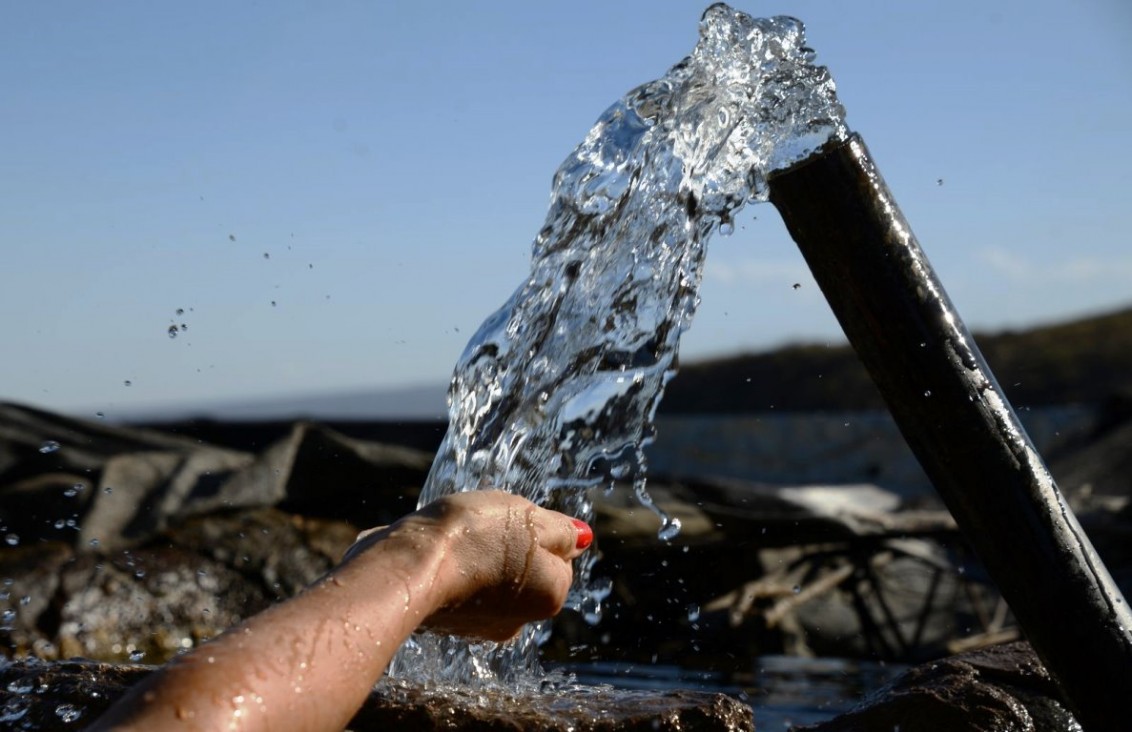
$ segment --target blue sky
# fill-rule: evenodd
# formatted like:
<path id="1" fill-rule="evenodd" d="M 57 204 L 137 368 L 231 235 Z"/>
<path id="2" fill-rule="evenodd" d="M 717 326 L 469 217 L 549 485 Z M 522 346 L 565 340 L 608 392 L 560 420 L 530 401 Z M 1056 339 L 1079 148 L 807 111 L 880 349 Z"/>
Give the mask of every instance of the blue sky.
<path id="1" fill-rule="evenodd" d="M 659 77 L 693 47 L 703 2 L 427 3 L 387 2 L 8 3 L 0 12 L 0 248 L 1 397 L 84 415 L 125 413 L 140 406 L 444 382 L 470 333 L 525 277 L 531 239 L 543 223 L 552 173 L 606 107 L 635 85 Z M 1132 140 L 1132 7 L 1125 0 L 855 3 L 816 1 L 734 5 L 752 14 L 790 14 L 806 21 L 809 43 L 836 79 L 851 128 L 861 133 L 961 314 L 973 328 L 1019 327 L 1132 304 Z M 685 361 L 801 340 L 839 341 L 839 330 L 772 207 L 747 208 L 733 235 L 712 241 L 699 314 L 682 347 Z M 188 328 L 170 339 L 170 324 Z"/>

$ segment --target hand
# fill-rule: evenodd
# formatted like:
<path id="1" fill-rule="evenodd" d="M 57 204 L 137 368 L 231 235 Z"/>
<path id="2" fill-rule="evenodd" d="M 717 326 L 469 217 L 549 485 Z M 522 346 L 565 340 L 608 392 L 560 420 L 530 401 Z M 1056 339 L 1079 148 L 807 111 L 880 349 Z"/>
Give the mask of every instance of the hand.
<path id="1" fill-rule="evenodd" d="M 499 641 L 512 637 L 527 622 L 553 615 L 561 608 L 572 580 L 571 560 L 582 552 L 592 537 L 589 527 L 557 512 L 541 509 L 520 496 L 490 491 L 475 491 L 446 497 L 390 525 L 364 533 L 337 567 L 296 597 L 273 606 L 148 676 L 94 723 L 92 730 L 217 729 L 275 730 L 280 729 L 340 730 L 345 727 L 401 644 L 423 620 L 437 630 Z M 232 704 L 236 700 L 259 700 L 255 705 Z"/>
<path id="2" fill-rule="evenodd" d="M 563 605 L 572 580 L 571 560 L 581 554 L 593 536 L 587 525 L 557 512 L 541 508 L 521 497 L 497 491 L 472 491 L 447 496 L 388 526 L 365 532 L 347 553 L 345 561 L 363 561 L 368 549 L 381 543 L 386 550 L 399 545 L 411 552 L 438 550 L 441 556 L 435 575 L 428 584 L 434 610 L 423 623 L 432 630 L 501 642 L 514 636 L 526 623 L 555 615 Z"/>

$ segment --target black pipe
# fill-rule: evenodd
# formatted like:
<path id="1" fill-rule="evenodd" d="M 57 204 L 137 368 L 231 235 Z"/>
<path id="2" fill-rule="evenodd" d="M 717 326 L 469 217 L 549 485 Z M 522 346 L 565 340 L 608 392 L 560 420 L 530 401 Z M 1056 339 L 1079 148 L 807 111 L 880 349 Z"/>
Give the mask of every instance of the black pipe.
<path id="1" fill-rule="evenodd" d="M 878 386 L 900 430 L 1007 601 L 1027 638 L 1057 681 L 1082 725 L 1090 732 L 1130 729 L 1132 706 L 1132 614 L 1048 472 L 943 289 L 858 135 L 830 146 L 770 180 L 770 199 L 779 211 L 848 338 Z"/>

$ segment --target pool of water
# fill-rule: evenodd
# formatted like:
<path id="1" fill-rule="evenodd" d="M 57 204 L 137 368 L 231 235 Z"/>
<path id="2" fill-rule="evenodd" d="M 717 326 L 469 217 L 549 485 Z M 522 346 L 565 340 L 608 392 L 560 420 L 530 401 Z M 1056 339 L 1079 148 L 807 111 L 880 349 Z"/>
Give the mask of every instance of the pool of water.
<path id="1" fill-rule="evenodd" d="M 608 685 L 618 689 L 645 690 L 687 689 L 723 693 L 743 701 L 752 708 L 758 731 L 783 730 L 795 725 L 812 724 L 830 719 L 855 706 L 862 697 L 887 683 L 907 667 L 898 665 L 839 659 L 782 656 L 765 656 L 757 659 L 750 672 L 726 673 L 686 669 L 677 666 L 605 662 L 556 666 L 554 668 L 573 674 L 578 683 L 588 685 Z"/>

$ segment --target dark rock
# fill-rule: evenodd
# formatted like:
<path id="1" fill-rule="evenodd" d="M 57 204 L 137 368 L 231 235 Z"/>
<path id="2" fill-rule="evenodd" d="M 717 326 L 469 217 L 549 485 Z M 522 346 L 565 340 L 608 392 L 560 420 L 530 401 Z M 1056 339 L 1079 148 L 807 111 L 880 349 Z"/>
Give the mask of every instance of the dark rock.
<path id="1" fill-rule="evenodd" d="M 1101 497 L 1120 498 L 1126 502 L 1132 495 L 1132 452 L 1127 448 L 1132 442 L 1132 418 L 1120 424 L 1113 426 L 1096 437 L 1095 441 L 1051 464 L 1051 470 L 1059 485 L 1074 501 L 1087 507 Z"/>
<path id="2" fill-rule="evenodd" d="M 1028 644 L 1020 642 L 994 647 L 914 667 L 890 684 L 874 693 L 853 710 L 827 722 L 802 728 L 796 728 L 795 732 L 857 732 L 898 729 L 903 732 L 1063 732 L 1081 728 L 1066 707 L 1057 687 Z"/>
<path id="3" fill-rule="evenodd" d="M 19 406 L 0 404 L 0 525 L 8 545 L 60 540 L 72 544 L 78 553 L 140 546 L 170 527 L 193 517 L 244 508 L 276 507 L 304 515 L 350 521 L 363 528 L 389 522 L 413 509 L 433 456 L 425 452 L 350 438 L 324 427 L 297 422 L 288 434 L 256 456 L 172 435 L 69 418 Z"/>
<path id="4" fill-rule="evenodd" d="M 136 665 L 120 665 L 82 661 L 50 662 L 29 659 L 0 664 L 0 722 L 6 730 L 39 731 L 81 729 L 90 724 L 131 687 L 152 671 L 152 667 Z"/>
<path id="5" fill-rule="evenodd" d="M 0 575 L 8 583 L 0 597 L 0 654 L 55 659 L 77 655 L 106 661 L 139 660 L 161 663 L 179 652 L 215 635 L 281 598 L 289 597 L 327 571 L 342 555 L 356 535 L 357 528 L 344 522 L 299 517 L 266 507 L 190 519 L 144 546 L 116 551 L 78 554 L 68 545 L 57 542 L 22 546 L 0 551 Z"/>
<path id="6" fill-rule="evenodd" d="M 987 594 L 976 573 L 956 567 L 950 549 L 963 543 L 950 516 L 943 512 L 896 513 L 897 496 L 872 486 L 778 486 L 721 478 L 650 482 L 649 490 L 658 506 L 683 520 L 684 530 L 670 542 L 656 539 L 660 521 L 625 489 L 595 499 L 596 546 L 601 555 L 593 573 L 613 581 L 600 625 L 591 629 L 573 615 L 558 619 L 548 652 L 554 660 L 581 661 L 602 658 L 742 670 L 752 657 L 769 653 L 820 654 L 908 661 L 941 656 L 954 637 L 987 630 L 971 608 L 972 598 Z M 998 595 L 989 593 L 986 601 L 993 610 Z"/>
<path id="7" fill-rule="evenodd" d="M 105 660 L 143 659 L 159 662 L 218 633 L 269 604 L 266 593 L 238 571 L 190 552 L 168 547 L 124 551 L 105 556 L 72 554 L 67 546 L 57 544 L 23 548 L 20 553 L 0 553 L 0 570 L 11 583 L 0 604 L 6 621 L 0 628 L 0 654 L 54 659 L 80 655 Z M 50 583 L 41 581 L 47 571 L 23 571 L 13 559 L 32 560 L 37 553 L 51 573 Z"/>
<path id="8" fill-rule="evenodd" d="M 572 687 L 564 690 L 515 696 L 497 691 L 477 691 L 473 689 L 423 689 L 384 682 L 354 718 L 351 727 L 357 730 L 411 729 L 426 732 L 457 729 L 467 732 L 607 732 L 667 731 L 706 732 L 713 730 L 736 732 L 755 729 L 751 708 L 723 694 L 685 691 L 652 692 L 616 690 L 606 687 Z"/>
<path id="9" fill-rule="evenodd" d="M 619 691 L 606 688 L 577 688 L 515 696 L 508 693 L 462 689 L 428 690 L 387 683 L 371 694 L 348 726 L 357 732 L 398 729 L 422 731 L 459 729 L 468 732 L 647 732 L 742 732 L 755 730 L 751 708 L 725 695 L 682 691 L 660 692 Z M 29 659 L 0 666 L 0 721 L 8 725 L 6 729 L 34 731 L 82 728 L 103 713 L 122 694 L 152 671 L 152 666 L 116 665 L 76 660 L 48 663 Z"/>

